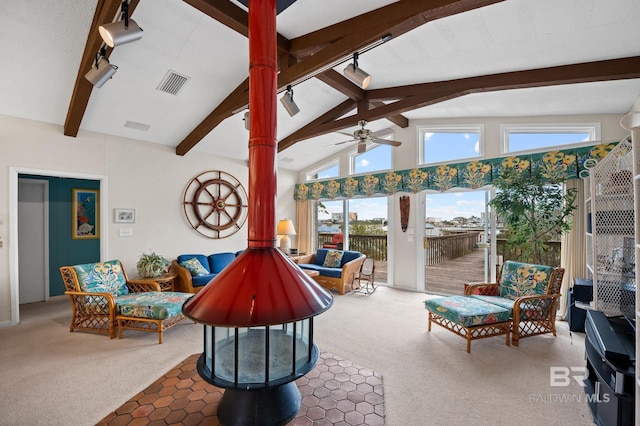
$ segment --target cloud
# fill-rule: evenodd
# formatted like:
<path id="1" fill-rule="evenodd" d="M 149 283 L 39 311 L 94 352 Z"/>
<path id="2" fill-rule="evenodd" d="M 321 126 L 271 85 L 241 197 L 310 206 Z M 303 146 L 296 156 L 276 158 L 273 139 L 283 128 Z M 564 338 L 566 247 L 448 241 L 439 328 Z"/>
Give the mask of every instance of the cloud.
<path id="1" fill-rule="evenodd" d="M 360 167 L 365 167 L 369 165 L 371 163 L 368 160 L 364 159 L 363 158 L 360 162 Z"/>
<path id="2" fill-rule="evenodd" d="M 429 140 L 434 134 L 433 132 L 425 132 L 424 134 L 424 138 L 425 140 Z"/>

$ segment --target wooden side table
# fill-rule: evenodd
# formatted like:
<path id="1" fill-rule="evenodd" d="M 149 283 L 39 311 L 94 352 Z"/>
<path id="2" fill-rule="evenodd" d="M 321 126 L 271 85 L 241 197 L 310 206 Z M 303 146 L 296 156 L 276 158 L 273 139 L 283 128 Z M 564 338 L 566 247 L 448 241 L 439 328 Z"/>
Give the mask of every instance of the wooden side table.
<path id="1" fill-rule="evenodd" d="M 161 291 L 174 291 L 174 284 L 177 274 L 173 272 L 170 272 L 157 277 L 143 278 L 140 277 L 139 279 L 148 280 L 154 281 L 159 284 Z"/>

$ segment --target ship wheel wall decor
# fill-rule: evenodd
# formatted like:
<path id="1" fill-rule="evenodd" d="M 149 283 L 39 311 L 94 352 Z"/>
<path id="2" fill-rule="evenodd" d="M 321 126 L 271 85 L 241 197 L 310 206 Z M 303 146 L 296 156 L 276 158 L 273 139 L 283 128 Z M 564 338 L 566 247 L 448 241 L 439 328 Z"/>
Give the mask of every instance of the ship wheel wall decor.
<path id="1" fill-rule="evenodd" d="M 247 218 L 248 206 L 248 198 L 245 190 L 241 183 L 233 176 L 221 171 L 207 171 L 193 178 L 187 186 L 184 193 L 183 202 L 186 217 L 192 228 L 205 237 L 213 239 L 227 238 L 237 232 L 244 224 Z"/>

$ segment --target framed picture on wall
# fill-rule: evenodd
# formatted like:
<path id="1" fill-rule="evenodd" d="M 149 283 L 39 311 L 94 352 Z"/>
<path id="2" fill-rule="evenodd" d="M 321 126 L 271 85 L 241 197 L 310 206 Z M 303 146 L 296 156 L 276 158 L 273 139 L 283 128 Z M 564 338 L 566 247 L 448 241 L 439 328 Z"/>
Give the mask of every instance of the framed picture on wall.
<path id="1" fill-rule="evenodd" d="M 84 189 L 74 188 L 72 191 L 72 239 L 92 239 L 99 238 L 99 190 L 95 189 Z"/>
<path id="2" fill-rule="evenodd" d="M 114 221 L 117 223 L 135 223 L 135 209 L 114 209 Z"/>

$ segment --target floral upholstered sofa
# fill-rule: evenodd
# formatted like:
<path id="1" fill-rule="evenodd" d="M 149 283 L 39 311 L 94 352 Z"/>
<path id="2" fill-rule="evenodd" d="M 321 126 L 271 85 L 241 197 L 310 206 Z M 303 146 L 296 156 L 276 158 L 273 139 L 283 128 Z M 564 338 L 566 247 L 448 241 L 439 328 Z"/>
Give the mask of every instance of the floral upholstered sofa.
<path id="1" fill-rule="evenodd" d="M 91 330 L 109 334 L 111 338 L 115 337 L 116 328 L 119 328 L 119 335 L 121 339 L 123 329 L 133 329 L 158 333 L 159 343 L 162 343 L 162 332 L 185 318 L 182 313 L 182 305 L 192 294 L 176 292 L 161 292 L 159 284 L 151 280 L 129 280 L 119 259 L 109 261 L 60 267 L 60 271 L 66 288 L 65 294 L 70 297 L 73 311 L 70 330 Z"/>
<path id="2" fill-rule="evenodd" d="M 189 293 L 197 293 L 235 259 L 240 252 L 224 252 L 207 255 L 201 254 L 182 254 L 172 261 L 172 265 L 171 270 L 177 274 L 177 278 L 175 286 L 177 291 Z"/>
<path id="3" fill-rule="evenodd" d="M 318 283 L 328 290 L 336 290 L 341 294 L 345 293 L 346 284 L 351 284 L 356 272 L 358 272 L 366 256 L 358 251 L 347 251 L 322 248 L 318 248 L 316 253 L 300 257 L 297 261 L 299 268 L 316 271 L 320 274 L 313 277 Z"/>

